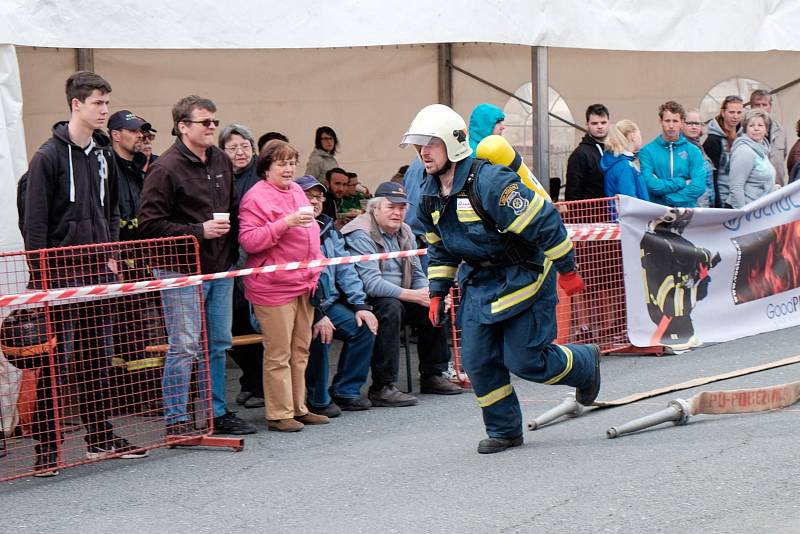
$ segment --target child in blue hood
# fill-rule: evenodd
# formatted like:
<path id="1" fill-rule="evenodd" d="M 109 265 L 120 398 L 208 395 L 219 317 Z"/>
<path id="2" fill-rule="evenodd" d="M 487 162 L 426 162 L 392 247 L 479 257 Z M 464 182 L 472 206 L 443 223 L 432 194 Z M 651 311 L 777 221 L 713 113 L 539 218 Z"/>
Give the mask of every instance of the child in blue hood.
<path id="1" fill-rule="evenodd" d="M 600 162 L 600 166 L 605 176 L 605 192 L 606 196 L 626 195 L 648 201 L 649 196 L 646 184 L 642 177 L 636 155 L 642 145 L 641 133 L 637 125 L 630 120 L 624 119 L 615 124 L 609 131 L 605 145 L 605 150 Z"/>
<path id="2" fill-rule="evenodd" d="M 468 139 L 474 155 L 477 145 L 486 137 L 490 135 L 501 135 L 506 127 L 502 124 L 505 118 L 504 112 L 498 107 L 492 104 L 482 103 L 475 107 L 470 117 L 469 126 L 469 134 Z"/>

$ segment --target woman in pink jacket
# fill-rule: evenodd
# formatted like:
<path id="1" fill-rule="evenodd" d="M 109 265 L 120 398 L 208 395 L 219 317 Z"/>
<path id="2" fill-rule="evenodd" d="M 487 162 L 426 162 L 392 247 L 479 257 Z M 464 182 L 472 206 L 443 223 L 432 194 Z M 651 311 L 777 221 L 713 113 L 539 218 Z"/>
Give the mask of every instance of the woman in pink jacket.
<path id="1" fill-rule="evenodd" d="M 252 303 L 263 334 L 263 375 L 268 429 L 286 432 L 301 431 L 305 424 L 326 424 L 329 418 L 308 412 L 305 401 L 306 396 L 305 375 L 311 339 L 313 311 L 309 298 L 317 283 L 320 269 L 296 269 L 248 276 L 244 278 L 245 296 Z M 239 216 L 240 225 L 239 242 L 248 256 L 244 267 L 254 267 L 323 258 L 320 246 L 319 226 L 315 223 L 312 209 L 302 189 L 294 181 L 298 152 L 286 142 L 274 139 L 263 147 L 257 162 L 257 174 L 263 178 L 245 194 L 241 202 Z"/>

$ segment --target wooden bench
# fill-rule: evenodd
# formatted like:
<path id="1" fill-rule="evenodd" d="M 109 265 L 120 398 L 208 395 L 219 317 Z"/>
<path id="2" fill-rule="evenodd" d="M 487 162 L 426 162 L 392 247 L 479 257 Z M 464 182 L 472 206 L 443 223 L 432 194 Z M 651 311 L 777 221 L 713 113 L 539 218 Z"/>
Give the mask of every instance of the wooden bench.
<path id="1" fill-rule="evenodd" d="M 242 346 L 262 343 L 262 334 L 249 334 L 247 335 L 234 336 L 233 338 L 232 346 Z M 161 344 L 157 345 L 146 346 L 145 351 L 151 353 L 165 353 L 168 348 L 168 344 Z"/>

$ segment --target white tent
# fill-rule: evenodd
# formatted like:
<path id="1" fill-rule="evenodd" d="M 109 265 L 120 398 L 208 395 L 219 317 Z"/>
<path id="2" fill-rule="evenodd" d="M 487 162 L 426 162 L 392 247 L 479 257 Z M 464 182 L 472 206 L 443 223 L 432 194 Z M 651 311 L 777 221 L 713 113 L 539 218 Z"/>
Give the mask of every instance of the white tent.
<path id="1" fill-rule="evenodd" d="M 791 1 L 677 0 L 667 3 L 651 1 L 613 0 L 507 0 L 383 1 L 343 0 L 327 2 L 304 0 L 285 1 L 241 0 L 234 2 L 174 2 L 122 0 L 101 5 L 83 0 L 60 2 L 32 0 L 0 3 L 0 37 L 3 71 L 0 101 L 0 189 L 6 193 L 0 196 L 0 243 L 1 250 L 20 249 L 13 192 L 27 160 L 22 122 L 22 90 L 14 45 L 51 48 L 224 50 L 323 48 L 404 45 L 427 43 L 494 43 L 576 49 L 691 52 L 752 52 L 772 50 L 799 51 L 800 3 Z M 60 74 L 47 81 L 57 87 L 63 83 Z M 213 69 L 197 75 L 213 77 Z"/>

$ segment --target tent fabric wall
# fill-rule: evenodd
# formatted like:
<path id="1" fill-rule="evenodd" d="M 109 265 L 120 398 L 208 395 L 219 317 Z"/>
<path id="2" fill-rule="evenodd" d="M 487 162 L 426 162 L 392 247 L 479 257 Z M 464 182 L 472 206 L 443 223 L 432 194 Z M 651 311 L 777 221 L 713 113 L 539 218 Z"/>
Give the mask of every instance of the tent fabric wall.
<path id="1" fill-rule="evenodd" d="M 89 0 L 54 2 L 50 0 L 0 3 L 0 43 L 47 47 L 199 49 L 285 48 L 341 47 L 450 42 L 486 42 L 571 48 L 665 51 L 737 51 L 800 50 L 797 28 L 800 6 L 796 1 L 700 0 L 673 0 L 669 2 L 639 2 L 632 0 L 490 0 L 388 0 L 375 3 L 363 0 L 340 0 L 325 2 L 310 0 L 238 0 L 234 3 L 204 0 L 188 3 L 153 0 L 120 0 L 99 5 Z"/>
<path id="2" fill-rule="evenodd" d="M 212 99 L 218 107 L 217 116 L 223 125 L 236 121 L 250 126 L 256 136 L 270 130 L 282 131 L 301 152 L 300 173 L 313 147 L 314 132 L 319 125 L 329 125 L 337 132 L 341 145 L 337 159 L 344 168 L 357 172 L 362 180 L 371 186 L 391 178 L 402 164 L 408 163 L 414 156 L 413 150 L 399 148 L 400 140 L 414 113 L 434 99 L 437 91 L 436 46 L 392 47 L 345 49 L 281 50 L 129 50 L 99 49 L 94 51 L 95 70 L 112 84 L 111 110 L 128 109 L 146 118 L 158 131 L 155 143 L 156 153 L 161 152 L 171 144 L 171 108 L 178 99 L 189 94 L 199 94 Z M 52 123 L 67 118 L 62 83 L 74 69 L 74 51 L 20 47 L 20 59 L 28 139 L 29 155 L 49 136 Z"/>
<path id="3" fill-rule="evenodd" d="M 0 45 L 0 97 L 0 189 L 3 193 L 0 197 L 0 251 L 10 251 L 22 249 L 22 238 L 17 226 L 16 187 L 17 179 L 27 170 L 27 163 L 23 122 L 23 99 L 17 59 L 14 47 L 9 45 Z"/>
<path id="4" fill-rule="evenodd" d="M 398 148 L 398 141 L 418 109 L 437 99 L 436 46 L 363 47 L 347 49 L 204 51 L 96 49 L 94 68 L 112 82 L 112 110 L 128 108 L 150 120 L 159 131 L 155 148 L 161 152 L 172 142 L 170 110 L 175 101 L 186 94 L 197 93 L 214 99 L 222 122 L 244 122 L 259 134 L 271 129 L 285 132 L 301 152 L 301 165 L 305 164 L 317 125 L 328 124 L 335 128 L 342 142 L 339 160 L 344 167 L 356 171 L 370 187 L 389 178 L 399 166 L 412 160 L 413 151 Z M 703 53 L 608 52 L 579 49 L 551 49 L 550 54 L 550 85 L 563 96 L 577 122 L 583 123 L 583 111 L 590 103 L 603 102 L 611 109 L 612 119 L 630 118 L 639 124 L 646 140 L 658 134 L 657 106 L 670 98 L 697 108 L 706 91 L 720 81 L 736 75 L 755 78 L 774 88 L 790 80 L 800 57 L 799 52 Z M 51 124 L 66 117 L 62 83 L 74 68 L 74 50 L 20 47 L 18 51 L 25 107 L 28 156 L 50 135 Z M 512 91 L 530 80 L 531 48 L 521 45 L 457 44 L 452 47 L 453 63 Z M 502 107 L 508 97 L 455 71 L 453 75 L 453 107 L 467 119 L 475 104 L 486 101 Z M 791 110 L 800 110 L 800 86 L 795 86 L 776 96 L 785 115 L 779 117 L 793 143 L 796 117 Z"/>

